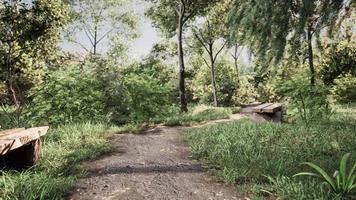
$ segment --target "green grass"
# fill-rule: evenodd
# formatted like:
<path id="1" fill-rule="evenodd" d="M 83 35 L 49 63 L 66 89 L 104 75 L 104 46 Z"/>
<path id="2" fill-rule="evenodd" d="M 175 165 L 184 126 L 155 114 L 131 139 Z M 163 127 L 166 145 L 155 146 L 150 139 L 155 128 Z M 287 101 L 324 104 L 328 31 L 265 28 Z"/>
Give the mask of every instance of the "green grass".
<path id="1" fill-rule="evenodd" d="M 161 119 L 156 119 L 155 118 L 154 123 L 163 123 L 163 125 L 169 126 L 190 125 L 198 124 L 202 122 L 220 119 L 225 119 L 230 117 L 228 116 L 239 111 L 239 108 L 227 108 L 217 107 L 219 108 L 209 106 L 201 105 L 199 106 L 191 107 L 188 113 L 172 115 L 172 116 Z"/>
<path id="2" fill-rule="evenodd" d="M 310 170 L 299 164 L 302 162 L 312 162 L 320 166 L 331 174 L 338 168 L 339 161 L 344 154 L 349 152 L 352 153 L 351 159 L 354 163 L 356 159 L 356 106 L 350 105 L 348 106 L 338 106 L 334 114 L 329 121 L 316 123 L 307 125 L 303 124 L 279 124 L 275 123 L 257 124 L 248 120 L 233 123 L 213 125 L 190 131 L 187 135 L 187 140 L 195 157 L 208 163 L 212 168 L 217 169 L 217 173 L 225 182 L 243 185 L 247 185 L 259 195 L 267 191 L 272 194 L 283 199 L 330 199 L 332 194 L 327 194 L 326 191 L 319 190 L 319 184 L 314 182 L 310 179 L 304 177 L 290 178 L 296 173 Z"/>
<path id="3" fill-rule="evenodd" d="M 109 133 L 116 132 L 118 128 L 103 124 L 84 123 L 61 126 L 50 130 L 44 141 L 43 156 L 39 164 L 35 167 L 22 172 L 10 171 L 3 171 L 0 180 L 0 200 L 18 199 L 35 200 L 62 199 L 64 194 L 69 190 L 75 181 L 76 177 L 83 173 L 79 166 L 80 162 L 85 160 L 89 160 L 111 151 L 112 147 L 107 142 L 106 137 L 110 135 Z"/>
<path id="4" fill-rule="evenodd" d="M 15 126 L 22 126 L 23 122 L 21 117 L 19 120 L 16 116 L 15 111 L 15 107 L 9 106 L 7 106 L 0 104 L 0 130 L 9 129 Z"/>

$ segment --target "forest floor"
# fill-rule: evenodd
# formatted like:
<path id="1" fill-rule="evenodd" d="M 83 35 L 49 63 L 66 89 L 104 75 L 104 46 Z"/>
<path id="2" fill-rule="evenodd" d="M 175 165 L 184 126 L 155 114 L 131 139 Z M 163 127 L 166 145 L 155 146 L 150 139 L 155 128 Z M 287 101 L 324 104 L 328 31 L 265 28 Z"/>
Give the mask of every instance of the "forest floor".
<path id="1" fill-rule="evenodd" d="M 237 193 L 236 188 L 219 181 L 208 169 L 192 159 L 189 149 L 184 142 L 184 131 L 188 129 L 215 123 L 225 123 L 238 120 L 245 116 L 241 114 L 230 115 L 230 119 L 212 121 L 202 125 L 191 127 L 157 127 L 153 129 L 147 130 L 140 134 L 118 134 L 112 137 L 111 142 L 114 146 L 116 150 L 112 154 L 98 160 L 84 163 L 83 166 L 88 172 L 87 176 L 79 180 L 69 195 L 67 199 L 74 200 L 90 200 L 94 199 L 101 200 L 117 199 L 124 200 L 141 200 L 146 199 L 176 200 L 180 199 L 189 200 L 219 200 L 248 199 Z"/>

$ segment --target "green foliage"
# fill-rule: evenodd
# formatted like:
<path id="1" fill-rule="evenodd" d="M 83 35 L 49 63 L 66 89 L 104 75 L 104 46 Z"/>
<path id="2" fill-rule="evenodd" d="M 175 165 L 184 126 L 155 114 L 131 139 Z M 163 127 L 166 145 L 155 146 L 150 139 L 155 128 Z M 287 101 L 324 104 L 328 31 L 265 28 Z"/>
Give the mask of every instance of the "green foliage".
<path id="1" fill-rule="evenodd" d="M 40 0 L 33 1 L 30 5 L 26 5 L 26 1 L 21 0 L 19 1 L 3 1 L 0 10 L 0 83 L 6 83 L 7 90 L 6 92 L 12 103 L 20 104 L 24 102 L 26 92 L 36 84 L 41 83 L 44 73 L 44 67 L 50 67 L 57 56 L 58 45 L 61 29 L 66 22 L 68 17 L 67 6 L 60 0 L 56 1 Z M 9 86 L 13 89 L 11 93 L 9 91 Z M 7 99 L 2 97 L 1 101 L 3 102 Z"/>
<path id="2" fill-rule="evenodd" d="M 172 88 L 167 85 L 162 84 L 160 81 L 146 74 L 141 74 L 139 75 L 131 73 L 133 74 L 126 74 L 124 78 L 124 82 L 130 94 L 132 101 L 130 117 L 137 122 L 141 122 L 146 121 L 156 116 L 163 115 L 165 114 L 167 106 L 171 105 L 170 96 L 172 92 Z"/>
<path id="3" fill-rule="evenodd" d="M 302 166 L 294 164 L 308 160 L 312 160 L 328 171 L 335 169 L 339 163 L 334 159 L 340 157 L 347 152 L 354 152 L 356 147 L 355 142 L 356 140 L 354 132 L 356 125 L 356 119 L 354 115 L 349 117 L 347 121 L 353 124 L 340 124 L 339 122 L 345 120 L 339 113 L 333 121 L 319 124 L 315 122 L 312 127 L 304 124 L 277 124 L 273 123 L 261 124 L 254 123 L 247 120 L 228 124 L 213 125 L 189 131 L 188 136 L 188 142 L 195 157 L 202 159 L 219 171 L 217 172 L 225 181 L 234 183 L 245 184 L 253 183 L 254 184 L 264 183 L 266 180 L 265 176 L 274 177 L 286 176 L 289 177 L 305 169 Z M 275 194 L 282 197 L 289 192 L 291 195 L 293 187 L 297 187 L 300 192 L 294 192 L 294 195 L 303 194 L 307 195 L 304 199 L 320 193 L 320 191 L 308 189 L 308 184 L 317 185 L 308 179 L 303 179 L 301 183 L 291 180 L 294 184 L 278 184 L 279 189 Z M 304 198 L 292 198 L 286 195 L 292 199 L 302 199 Z"/>
<path id="4" fill-rule="evenodd" d="M 254 80 L 252 76 L 249 75 L 239 76 L 239 86 L 237 91 L 233 98 L 234 103 L 237 105 L 247 104 L 256 102 L 257 100 L 258 102 L 259 94 L 255 87 L 254 88 L 253 80 Z"/>
<path id="5" fill-rule="evenodd" d="M 159 28 L 168 36 L 174 35 L 176 30 L 177 30 L 178 24 L 179 15 L 182 14 L 183 19 L 184 23 L 187 22 L 192 21 L 195 17 L 203 15 L 207 10 L 208 7 L 214 4 L 217 0 L 185 0 L 177 2 L 173 0 L 148 0 L 153 3 L 151 7 L 146 11 L 146 15 L 153 20 L 155 26 Z M 181 10 L 180 7 L 185 8 Z M 179 13 L 180 10 L 182 13 Z"/>
<path id="6" fill-rule="evenodd" d="M 334 101 L 341 103 L 349 103 L 356 102 L 356 76 L 346 75 L 344 77 L 340 77 L 338 78 L 334 81 L 334 85 L 331 90 L 332 98 L 333 96 Z"/>
<path id="7" fill-rule="evenodd" d="M 104 106 L 104 111 L 107 119 L 112 122 L 118 124 L 123 124 L 129 122 L 130 120 L 128 116 L 130 111 L 129 110 L 132 103 L 130 96 L 130 94 L 125 85 L 120 68 L 116 67 L 110 62 L 106 60 L 102 60 L 97 58 L 98 59 L 93 59 L 86 63 L 86 69 L 94 69 L 93 73 L 98 80 L 98 86 L 99 90 L 103 93 L 102 102 Z"/>
<path id="8" fill-rule="evenodd" d="M 336 44 L 330 45 L 325 48 L 326 50 L 321 61 L 321 73 L 324 83 L 328 85 L 333 84 L 335 79 L 340 76 L 344 76 L 350 74 L 355 77 L 356 75 L 356 42 L 343 41 Z"/>
<path id="9" fill-rule="evenodd" d="M 325 1 L 313 0 L 307 1 L 293 0 L 289 1 L 281 0 L 250 0 L 244 1 L 238 0 L 234 0 L 232 9 L 229 17 L 230 27 L 233 37 L 246 43 L 261 57 L 268 58 L 264 61 L 280 60 L 283 56 L 287 45 L 291 45 L 294 50 L 292 53 L 297 54 L 302 53 L 302 49 L 303 43 L 306 39 L 305 34 L 307 30 L 313 31 L 312 35 L 318 37 L 321 30 L 326 27 L 330 30 L 337 27 L 338 23 L 335 22 L 341 17 L 349 13 L 344 11 L 344 7 L 351 7 L 352 1 L 346 2 L 342 0 L 329 0 Z M 351 11 L 351 8 L 346 11 Z"/>
<path id="10" fill-rule="evenodd" d="M 237 87 L 239 87 L 238 82 L 238 77 L 235 71 L 229 64 L 226 60 L 218 63 L 217 62 L 215 70 L 216 76 L 216 81 L 218 97 L 218 101 L 220 105 L 225 106 L 233 106 L 233 98 L 237 91 Z M 190 86 L 194 96 L 193 98 L 203 104 L 211 104 L 213 101 L 211 74 L 210 68 L 206 66 L 201 66 L 196 72 L 196 74 Z"/>
<path id="11" fill-rule="evenodd" d="M 148 58 L 145 62 L 135 65 L 130 66 L 121 70 L 125 87 L 126 87 L 131 99 L 131 104 L 129 105 L 130 117 L 134 122 L 146 122 L 153 118 L 165 116 L 170 113 L 170 107 L 174 105 L 176 101 L 176 96 L 178 96 L 175 86 L 175 80 L 173 77 L 173 71 L 159 61 L 151 58 Z"/>
<path id="12" fill-rule="evenodd" d="M 302 75 L 295 75 L 294 78 L 283 82 L 279 87 L 279 93 L 284 94 L 287 104 L 289 117 L 293 120 L 301 119 L 306 122 L 309 122 L 314 120 L 318 120 L 330 117 L 331 111 L 327 96 L 329 92 L 325 86 L 321 84 L 316 84 L 315 86 L 311 86 L 308 82 L 307 78 Z"/>
<path id="13" fill-rule="evenodd" d="M 21 172 L 7 172 L 1 171 L 0 186 L 2 189 L 0 193 L 0 199 L 8 200 L 17 199 L 35 200 L 62 199 L 65 193 L 67 193 L 74 183 L 76 177 L 81 170 L 79 170 L 79 165 L 81 161 L 95 158 L 98 156 L 111 151 L 111 147 L 107 143 L 105 137 L 108 133 L 116 131 L 116 127 L 113 127 L 103 124 L 82 123 L 63 126 L 50 130 L 44 141 L 43 157 L 37 167 Z"/>
<path id="14" fill-rule="evenodd" d="M 103 98 L 104 94 L 100 90 L 97 78 L 89 71 L 85 70 L 81 70 L 77 67 L 73 66 L 64 70 L 60 70 L 51 72 L 44 84 L 36 87 L 33 91 L 34 97 L 32 102 L 29 106 L 28 116 L 32 124 L 49 124 L 56 125 L 74 122 L 79 122 L 85 120 L 93 120 L 94 121 L 102 119 L 104 115 L 104 105 Z"/>
<path id="15" fill-rule="evenodd" d="M 316 173 L 308 172 L 302 172 L 295 175 L 293 176 L 309 176 L 321 178 L 323 180 L 322 185 L 325 186 L 336 194 L 340 197 L 346 198 L 347 197 L 356 197 L 356 163 L 354 163 L 352 168 L 349 173 L 347 170 L 347 162 L 350 156 L 350 153 L 348 153 L 343 156 L 340 162 L 340 166 L 339 170 L 335 172 L 333 178 L 328 175 L 322 168 L 312 163 L 309 162 L 301 163 L 310 167 L 316 171 Z"/>
<path id="16" fill-rule="evenodd" d="M 18 111 L 15 106 L 10 106 L 3 104 L 2 106 L 0 103 L 0 130 L 4 130 L 9 129 L 16 127 L 24 127 L 27 125 L 25 119 L 25 117 L 20 114 L 22 113 L 18 113 Z"/>

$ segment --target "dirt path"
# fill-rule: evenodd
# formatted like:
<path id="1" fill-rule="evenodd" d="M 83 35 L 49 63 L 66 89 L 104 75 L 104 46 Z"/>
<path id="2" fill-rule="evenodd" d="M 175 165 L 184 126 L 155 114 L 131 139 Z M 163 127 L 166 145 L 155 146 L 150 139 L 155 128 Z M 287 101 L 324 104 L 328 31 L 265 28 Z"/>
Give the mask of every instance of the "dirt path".
<path id="1" fill-rule="evenodd" d="M 117 135 L 112 140 L 113 145 L 118 148 L 118 151 L 112 155 L 93 162 L 84 163 L 84 167 L 89 171 L 88 177 L 79 180 L 72 193 L 68 198 L 72 200 L 107 200 L 111 199 L 120 200 L 181 200 L 225 200 L 242 199 L 233 187 L 217 181 L 210 173 L 198 163 L 193 161 L 190 157 L 189 149 L 184 145 L 183 138 L 183 131 L 188 128 L 179 127 L 161 127 L 144 132 L 144 134 L 136 135 L 131 134 Z M 235 115 L 229 120 L 219 120 L 214 122 L 226 122 L 240 119 L 242 115 Z"/>

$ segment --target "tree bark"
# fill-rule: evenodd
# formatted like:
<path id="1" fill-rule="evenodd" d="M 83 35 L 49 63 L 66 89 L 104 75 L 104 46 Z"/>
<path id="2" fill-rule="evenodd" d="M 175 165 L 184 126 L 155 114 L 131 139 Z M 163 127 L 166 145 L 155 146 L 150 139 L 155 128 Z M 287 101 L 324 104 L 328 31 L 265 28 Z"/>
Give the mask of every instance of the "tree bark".
<path id="1" fill-rule="evenodd" d="M 97 43 L 98 45 L 97 38 L 97 25 L 95 25 L 94 30 L 94 38 L 93 51 L 93 55 L 96 55 L 97 53 Z"/>
<path id="2" fill-rule="evenodd" d="M 309 27 L 307 31 L 308 39 L 307 37 L 308 47 L 308 58 L 310 73 L 310 82 L 311 86 L 315 86 L 315 76 L 314 59 L 313 51 L 312 40 L 312 31 L 310 27 Z"/>
<path id="3" fill-rule="evenodd" d="M 217 93 L 216 81 L 215 72 L 215 62 L 213 48 L 213 43 L 212 43 L 210 44 L 209 45 L 209 53 L 208 51 L 209 55 L 211 64 L 211 76 L 212 86 L 213 88 L 212 87 L 214 106 L 216 107 L 218 106 Z"/>
<path id="4" fill-rule="evenodd" d="M 239 45 L 237 44 L 235 44 L 234 51 L 234 55 L 233 56 L 235 67 L 237 74 L 239 74 L 238 63 L 238 57 L 239 59 L 238 51 Z"/>
<path id="5" fill-rule="evenodd" d="M 185 83 L 185 66 L 184 61 L 183 42 L 183 33 L 184 17 L 185 9 L 184 11 L 184 6 L 181 2 L 180 6 L 179 11 L 178 28 L 177 29 L 178 49 L 178 54 L 179 74 L 179 88 L 180 102 L 180 106 L 181 112 L 186 112 L 188 111 L 187 104 L 186 96 Z"/>

